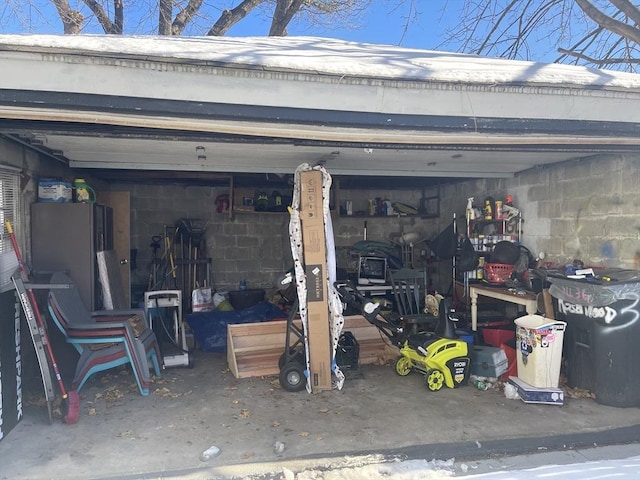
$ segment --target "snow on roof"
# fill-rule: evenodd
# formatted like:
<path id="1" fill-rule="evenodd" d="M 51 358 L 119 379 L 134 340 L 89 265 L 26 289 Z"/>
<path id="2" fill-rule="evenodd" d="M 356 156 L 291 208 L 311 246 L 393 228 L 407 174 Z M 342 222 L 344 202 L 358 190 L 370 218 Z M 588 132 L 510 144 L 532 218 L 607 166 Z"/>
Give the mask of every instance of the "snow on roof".
<path id="1" fill-rule="evenodd" d="M 519 61 L 384 45 L 351 42 L 330 38 L 295 36 L 285 37 L 211 37 L 84 35 L 0 35 L 0 50 L 70 50 L 76 52 L 174 59 L 278 70 L 284 70 L 359 77 L 480 84 L 536 84 L 598 88 L 640 89 L 640 75 L 622 72 L 601 70 L 578 66 Z"/>

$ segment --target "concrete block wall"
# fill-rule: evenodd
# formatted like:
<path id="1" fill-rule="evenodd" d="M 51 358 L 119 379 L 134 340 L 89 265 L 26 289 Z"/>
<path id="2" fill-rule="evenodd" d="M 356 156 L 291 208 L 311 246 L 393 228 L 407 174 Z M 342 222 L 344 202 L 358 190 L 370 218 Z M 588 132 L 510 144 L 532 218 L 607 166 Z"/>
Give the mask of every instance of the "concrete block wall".
<path id="1" fill-rule="evenodd" d="M 292 260 L 288 235 L 289 217 L 287 213 L 236 213 L 231 219 L 227 213 L 216 213 L 215 197 L 228 192 L 228 188 L 218 187 L 120 183 L 111 185 L 112 190 L 129 191 L 131 196 L 131 248 L 137 249 L 137 270 L 132 273 L 132 284 L 147 285 L 152 258 L 151 237 L 164 235 L 165 226 L 173 226 L 183 218 L 203 219 L 207 221 L 205 238 L 206 253 L 211 259 L 211 270 L 215 287 L 220 291 L 236 290 L 240 282 L 245 280 L 248 288 L 264 288 L 269 293 L 275 290 L 278 278 L 292 266 Z M 343 268 L 354 268 L 355 260 L 349 254 L 352 244 L 363 239 L 364 222 L 367 221 L 368 238 L 372 240 L 387 241 L 401 230 L 405 232 L 425 230 L 420 220 L 415 218 L 380 217 L 334 218 L 334 230 L 339 266 Z M 419 192 L 406 191 L 398 197 L 398 192 L 369 192 L 365 190 L 350 192 L 363 208 L 373 196 L 387 197 L 418 206 Z"/>
<path id="2" fill-rule="evenodd" d="M 215 199 L 219 194 L 229 193 L 229 188 L 221 187 L 146 184 L 114 184 L 111 189 L 129 191 L 131 196 L 131 247 L 138 250 L 138 270 L 132 273 L 132 283 L 146 285 L 150 274 L 153 251 L 150 247 L 153 235 L 164 237 L 167 227 L 169 232 L 184 219 L 194 219 L 206 225 L 201 254 L 211 258 L 211 275 L 214 286 L 221 291 L 237 289 L 241 280 L 246 281 L 249 288 L 271 288 L 290 263 L 290 254 L 282 246 L 288 246 L 288 216 L 284 214 L 239 214 L 230 219 L 228 212 L 218 213 Z M 163 240 L 158 255 L 162 255 L 165 246 Z"/>
<path id="3" fill-rule="evenodd" d="M 214 224 L 207 232 L 207 239 L 216 277 L 216 285 L 219 290 L 237 290 L 241 281 L 245 281 L 248 288 L 263 288 L 268 292 L 275 290 L 278 278 L 293 266 L 289 243 L 288 230 L 289 215 L 284 213 L 243 213 Z"/>
<path id="4" fill-rule="evenodd" d="M 600 155 L 527 171 L 508 179 L 490 179 L 470 181 L 443 187 L 441 201 L 442 209 L 441 222 L 455 212 L 459 218 L 464 219 L 467 197 L 475 197 L 478 206 L 487 195 L 502 199 L 508 193 L 513 194 L 515 206 L 520 209 L 524 220 L 522 242 L 535 256 L 543 251 L 548 261 L 565 264 L 579 258 L 586 264 L 609 267 L 630 268 L 639 268 L 638 259 L 640 248 L 640 153 L 625 155 Z"/>
<path id="5" fill-rule="evenodd" d="M 367 239 L 379 241 L 397 240 L 400 233 L 417 232 L 421 238 L 432 239 L 451 222 L 455 212 L 459 230 L 464 233 L 466 199 L 473 196 L 480 205 L 486 196 L 500 198 L 510 193 L 524 217 L 522 243 L 536 255 L 542 251 L 551 262 L 566 263 L 578 257 L 588 264 L 638 269 L 636 256 L 640 246 L 640 155 L 600 156 L 532 170 L 507 179 L 482 179 L 456 183 L 440 187 L 440 218 L 400 217 L 335 217 L 333 223 L 338 266 L 354 269 L 356 257 L 351 254 L 351 245 L 364 238 L 364 223 L 367 222 Z M 132 277 L 134 282 L 147 283 L 151 253 L 150 244 L 152 235 L 163 235 L 164 225 L 173 225 L 182 218 L 202 218 L 208 221 L 205 239 L 208 256 L 212 258 L 212 276 L 219 291 L 237 290 L 240 280 L 246 281 L 249 288 L 263 288 L 273 291 L 279 276 L 292 266 L 288 234 L 288 215 L 269 213 L 240 213 L 231 218 L 225 213 L 216 213 L 215 197 L 229 190 L 223 187 L 196 187 L 169 185 L 112 185 L 113 190 L 128 189 L 131 193 L 131 245 L 138 250 L 138 272 Z M 348 198 L 364 207 L 368 198 L 379 196 L 392 198 L 398 191 L 378 192 L 354 190 L 340 193 L 341 202 Z M 450 262 L 439 262 L 437 286 L 441 290 L 450 284 Z M 405 191 L 403 201 L 417 206 L 422 192 Z M 424 260 L 419 254 L 430 253 L 425 243 L 414 251 L 418 265 Z"/>
<path id="6" fill-rule="evenodd" d="M 640 154 L 625 156 L 600 156 L 568 162 L 557 167 L 524 175 L 519 180 L 528 187 L 527 204 L 532 222 L 527 225 L 527 235 L 535 249 L 547 253 L 557 261 L 568 263 L 574 259 L 581 259 L 587 264 L 609 267 L 638 268 L 638 257 L 640 250 Z"/>

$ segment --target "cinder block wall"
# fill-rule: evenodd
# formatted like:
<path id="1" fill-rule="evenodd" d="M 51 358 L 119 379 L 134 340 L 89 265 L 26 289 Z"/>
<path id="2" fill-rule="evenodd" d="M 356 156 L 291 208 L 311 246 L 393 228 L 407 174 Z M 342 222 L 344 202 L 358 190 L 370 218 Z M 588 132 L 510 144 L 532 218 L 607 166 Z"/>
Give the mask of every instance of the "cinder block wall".
<path id="1" fill-rule="evenodd" d="M 131 248 L 137 249 L 137 269 L 132 272 L 132 284 L 144 285 L 148 283 L 153 255 L 151 246 L 153 236 L 164 236 L 165 226 L 174 227 L 182 218 L 201 219 L 207 222 L 206 232 L 204 239 L 207 256 L 211 258 L 211 269 L 214 285 L 220 292 L 238 289 L 240 281 L 246 281 L 248 288 L 264 288 L 269 293 L 276 288 L 278 278 L 292 266 L 292 260 L 288 234 L 289 216 L 285 213 L 236 213 L 231 219 L 227 213 L 216 213 L 215 197 L 229 190 L 223 187 L 190 186 L 122 183 L 111 185 L 112 190 L 129 191 L 131 196 Z M 347 263 L 352 261 L 348 251 L 356 241 L 363 239 L 364 220 L 368 223 L 368 238 L 387 242 L 391 233 L 399 231 L 400 222 L 406 231 L 413 231 L 420 226 L 415 219 L 379 218 L 354 218 L 334 219 L 335 237 L 340 266 L 347 267 Z M 366 200 L 369 192 L 357 192 Z M 165 247 L 161 241 L 160 256 Z"/>
<path id="2" fill-rule="evenodd" d="M 339 267 L 354 268 L 356 258 L 351 255 L 351 245 L 364 238 L 364 223 L 367 222 L 367 239 L 381 241 L 397 240 L 400 233 L 418 232 L 421 238 L 433 238 L 451 222 L 455 212 L 460 231 L 464 232 L 466 199 L 473 196 L 480 205 L 486 195 L 499 199 L 509 193 L 513 195 L 515 206 L 522 210 L 524 221 L 523 243 L 536 255 L 543 250 L 550 261 L 565 263 L 579 257 L 587 264 L 638 269 L 635 258 L 640 246 L 640 154 L 624 156 L 600 156 L 529 171 L 508 179 L 486 179 L 463 182 L 441 187 L 440 218 L 422 219 L 418 217 L 340 217 L 333 220 L 336 249 Z M 170 185 L 122 185 L 112 185 L 113 190 L 130 190 L 132 211 L 131 238 L 132 248 L 138 248 L 138 269 L 133 276 L 133 282 L 146 284 L 148 278 L 152 235 L 163 235 L 165 225 L 173 225 L 183 217 L 208 219 L 205 241 L 208 256 L 212 258 L 212 272 L 215 285 L 221 291 L 237 289 L 240 281 L 245 280 L 250 288 L 273 289 L 279 276 L 291 267 L 287 214 L 241 213 L 231 218 L 226 214 L 216 213 L 215 198 L 228 190 L 223 187 L 190 187 Z M 367 198 L 374 196 L 393 197 L 398 192 L 372 192 L 355 190 L 340 193 L 341 204 L 346 198 L 365 204 Z M 450 262 L 440 262 L 438 286 L 441 290 L 450 284 Z M 422 192 L 406 192 L 402 200 L 417 205 Z M 414 251 L 418 263 L 424 260 L 419 254 L 429 252 L 424 243 Z"/>
<path id="3" fill-rule="evenodd" d="M 586 264 L 610 267 L 638 268 L 638 257 L 640 249 L 640 153 L 621 156 L 600 155 L 528 171 L 509 179 L 492 179 L 472 181 L 442 188 L 443 213 L 440 219 L 450 218 L 455 211 L 460 219 L 464 219 L 467 197 L 475 196 L 476 204 L 481 204 L 486 195 L 502 199 L 508 193 L 513 194 L 515 206 L 521 209 L 524 221 L 522 243 L 536 255 L 543 251 L 549 261 L 568 264 L 575 259 L 581 259 Z"/>
<path id="4" fill-rule="evenodd" d="M 587 264 L 609 267 L 639 268 L 638 259 L 640 248 L 640 154 L 633 156 L 620 157 L 602 156 L 569 162 L 555 168 L 528 173 L 519 178 L 519 187 L 526 187 L 526 209 L 522 209 L 530 220 L 526 225 L 527 238 L 537 251 L 543 251 L 558 262 L 568 263 L 574 259 L 581 259 Z"/>
<path id="5" fill-rule="evenodd" d="M 166 185 L 137 185 L 121 184 L 112 186 L 113 190 L 129 190 L 131 197 L 131 247 L 138 250 L 138 267 L 132 276 L 132 283 L 146 286 L 150 274 L 153 250 L 150 246 L 153 236 L 165 236 L 166 227 L 175 227 L 183 218 L 206 221 L 206 231 L 203 244 L 204 250 L 201 254 L 211 258 L 211 273 L 213 284 L 220 292 L 237 289 L 241 280 L 246 281 L 248 288 L 261 288 L 270 289 L 275 286 L 276 280 L 291 264 L 291 256 L 288 244 L 288 215 L 271 213 L 265 214 L 243 213 L 230 218 L 227 212 L 220 213 L 216 211 L 215 199 L 219 194 L 228 193 L 228 188 L 219 187 Z M 162 241 L 158 254 L 162 255 L 165 246 Z"/>

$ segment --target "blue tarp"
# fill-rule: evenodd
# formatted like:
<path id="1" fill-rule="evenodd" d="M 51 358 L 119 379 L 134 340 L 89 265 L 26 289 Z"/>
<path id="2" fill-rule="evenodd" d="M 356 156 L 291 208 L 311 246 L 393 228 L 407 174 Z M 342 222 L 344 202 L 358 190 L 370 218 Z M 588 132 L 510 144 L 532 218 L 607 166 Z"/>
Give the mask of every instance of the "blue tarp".
<path id="1" fill-rule="evenodd" d="M 186 319 L 193 332 L 198 345 L 203 352 L 224 353 L 227 349 L 227 324 L 233 324 L 254 323 L 263 322 L 279 318 L 286 318 L 286 314 L 276 306 L 268 302 L 261 302 L 253 306 L 241 310 L 229 311 L 215 311 L 194 313 L 187 315 Z"/>

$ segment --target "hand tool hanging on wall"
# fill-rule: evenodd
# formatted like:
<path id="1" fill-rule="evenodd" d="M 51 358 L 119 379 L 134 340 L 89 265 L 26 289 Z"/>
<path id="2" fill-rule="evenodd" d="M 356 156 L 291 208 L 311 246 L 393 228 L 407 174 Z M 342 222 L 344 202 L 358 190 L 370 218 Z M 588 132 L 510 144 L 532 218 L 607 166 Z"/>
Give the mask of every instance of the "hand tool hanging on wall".
<path id="1" fill-rule="evenodd" d="M 204 240 L 204 236 L 208 224 L 208 220 L 183 218 L 176 223 L 175 237 L 180 239 L 180 244 L 179 255 L 176 259 L 176 264 L 180 266 L 180 271 L 181 287 L 183 298 L 192 298 L 193 291 L 209 283 L 208 278 L 201 279 L 204 270 L 198 265 L 206 265 L 206 276 L 208 277 L 209 259 L 203 254 L 204 252 L 201 246 Z"/>
<path id="2" fill-rule="evenodd" d="M 36 351 L 44 349 L 54 371 L 62 397 L 63 405 L 63 421 L 68 424 L 73 424 L 77 422 L 79 415 L 79 399 L 78 392 L 74 390 L 67 391 L 62 380 L 61 376 L 46 330 L 46 326 L 39 309 L 33 290 L 30 288 L 25 288 L 29 281 L 29 272 L 23 260 L 11 223 L 8 220 L 5 225 L 18 261 L 20 273 L 20 278 L 11 277 L 18 292 L 25 315 L 31 331 Z M 45 375 L 42 362 L 41 367 L 45 384 L 45 395 L 47 391 L 45 376 L 48 376 L 48 370 Z M 34 318 L 38 331 L 34 336 L 33 322 Z"/>

